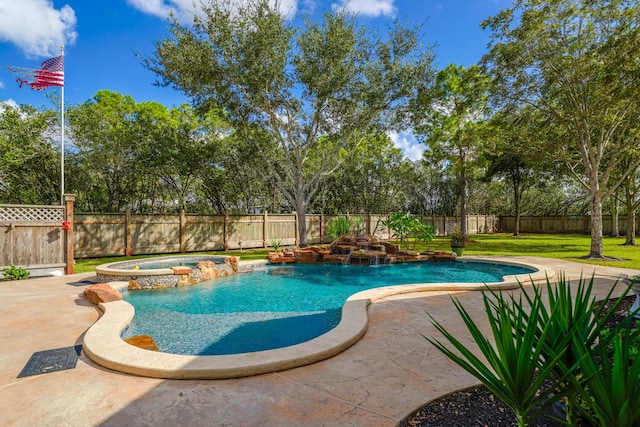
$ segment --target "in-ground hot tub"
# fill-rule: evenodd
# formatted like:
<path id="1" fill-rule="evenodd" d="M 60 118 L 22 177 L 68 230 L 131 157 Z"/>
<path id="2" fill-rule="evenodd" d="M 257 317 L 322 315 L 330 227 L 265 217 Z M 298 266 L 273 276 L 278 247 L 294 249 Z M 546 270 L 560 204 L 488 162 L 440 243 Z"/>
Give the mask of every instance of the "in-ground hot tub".
<path id="1" fill-rule="evenodd" d="M 239 258 L 234 256 L 192 255 L 190 256 L 178 256 L 138 259 L 136 260 L 115 262 L 101 265 L 96 268 L 97 281 L 101 283 L 118 282 L 129 282 L 128 289 L 150 289 L 183 286 L 197 283 L 214 278 L 232 275 L 238 271 L 238 264 Z"/>

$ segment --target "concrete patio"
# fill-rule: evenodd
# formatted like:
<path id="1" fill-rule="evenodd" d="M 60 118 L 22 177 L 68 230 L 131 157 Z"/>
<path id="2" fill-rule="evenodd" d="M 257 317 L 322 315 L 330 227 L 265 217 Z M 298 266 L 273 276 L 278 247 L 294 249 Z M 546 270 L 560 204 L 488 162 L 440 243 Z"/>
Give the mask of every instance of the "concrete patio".
<path id="1" fill-rule="evenodd" d="M 83 334 L 100 315 L 100 311 L 81 296 L 83 290 L 96 276 L 92 273 L 52 278 L 43 278 L 0 283 L 0 426 L 361 426 L 393 426 L 420 405 L 443 394 L 475 384 L 476 380 L 440 354 L 422 335 L 435 336 L 427 312 L 460 337 L 467 336 L 447 293 L 442 291 L 405 294 L 384 298 L 369 306 L 369 329 L 359 342 L 333 358 L 307 366 L 269 374 L 230 380 L 167 380 L 139 377 L 112 371 L 95 364 L 82 353 L 74 369 L 20 378 L 16 378 L 34 352 L 81 344 Z M 546 265 L 574 280 L 596 273 L 597 295 L 604 295 L 621 275 L 640 275 L 640 270 L 600 267 L 564 261 L 530 257 L 504 257 L 508 259 Z M 484 325 L 480 292 L 458 292 L 454 295 Z"/>

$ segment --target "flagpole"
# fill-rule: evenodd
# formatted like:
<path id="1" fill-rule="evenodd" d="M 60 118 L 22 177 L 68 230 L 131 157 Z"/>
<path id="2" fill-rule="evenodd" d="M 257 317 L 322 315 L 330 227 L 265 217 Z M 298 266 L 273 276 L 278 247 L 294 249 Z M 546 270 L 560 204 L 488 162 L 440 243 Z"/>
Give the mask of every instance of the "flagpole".
<path id="1" fill-rule="evenodd" d="M 65 186 L 64 182 L 65 178 L 64 170 L 65 154 L 64 131 L 65 127 L 64 102 L 64 81 L 61 87 L 61 180 L 60 184 L 61 198 L 61 206 L 64 206 L 64 198 Z M 61 55 L 64 62 L 64 46 L 61 46 Z"/>
<path id="2" fill-rule="evenodd" d="M 41 65 L 41 69 L 34 69 L 23 67 L 6 67 L 13 73 L 18 75 L 17 81 L 20 88 L 25 84 L 34 90 L 42 90 L 52 86 L 61 86 L 61 92 L 61 154 L 60 177 L 60 199 L 61 205 L 65 205 L 64 196 L 65 191 L 64 180 L 65 146 L 64 135 L 65 131 L 64 110 L 64 46 L 60 46 L 61 50 L 61 55 L 57 57 L 47 59 Z"/>

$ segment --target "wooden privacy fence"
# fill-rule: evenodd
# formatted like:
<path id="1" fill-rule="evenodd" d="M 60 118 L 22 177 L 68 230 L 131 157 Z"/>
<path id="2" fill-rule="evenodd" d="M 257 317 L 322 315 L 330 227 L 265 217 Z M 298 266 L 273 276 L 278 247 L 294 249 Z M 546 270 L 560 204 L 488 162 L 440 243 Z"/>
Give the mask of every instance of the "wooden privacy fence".
<path id="1" fill-rule="evenodd" d="M 0 269 L 7 267 L 11 264 L 25 268 L 30 271 L 32 277 L 43 276 L 58 273 L 73 274 L 73 231 L 72 225 L 74 195 L 65 195 L 65 206 L 7 205 L 0 205 Z"/>
<path id="2" fill-rule="evenodd" d="M 199 215 L 182 212 L 178 215 L 126 214 L 79 214 L 74 216 L 74 247 L 76 258 L 126 255 L 189 252 L 234 249 L 267 248 L 277 241 L 284 246 L 297 244 L 300 240 L 298 234 L 297 214 L 271 214 L 267 213 L 252 215 Z M 337 216 L 311 214 L 306 216 L 307 243 L 315 244 L 326 241 L 326 229 L 329 222 Z M 388 215 L 365 214 L 361 215 L 341 215 L 361 218 L 364 232 L 385 239 L 391 238 L 390 232 L 381 223 Z M 494 216 L 474 215 L 467 218 L 469 234 L 491 233 L 497 229 L 498 218 Z M 438 235 L 446 235 L 459 225 L 458 217 L 422 216 L 423 222 L 436 226 Z"/>
<path id="3" fill-rule="evenodd" d="M 589 234 L 591 230 L 591 218 L 587 215 L 576 215 L 572 216 L 524 216 L 520 218 L 520 232 L 525 233 L 578 234 Z M 499 221 L 500 227 L 500 231 L 504 232 L 511 233 L 515 230 L 515 217 L 511 216 L 501 216 Z M 603 215 L 603 235 L 611 235 L 613 222 L 611 215 Z M 624 215 L 620 215 L 618 220 L 619 224 L 619 233 L 625 234 L 628 218 Z M 636 216 L 636 235 L 638 232 L 638 216 Z"/>

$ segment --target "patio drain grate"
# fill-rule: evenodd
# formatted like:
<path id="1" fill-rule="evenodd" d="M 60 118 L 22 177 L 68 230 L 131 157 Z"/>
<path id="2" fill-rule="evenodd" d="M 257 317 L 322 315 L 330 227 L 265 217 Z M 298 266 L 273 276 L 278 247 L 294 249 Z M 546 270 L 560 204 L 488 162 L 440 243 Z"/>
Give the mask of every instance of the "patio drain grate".
<path id="1" fill-rule="evenodd" d="M 23 369 L 18 376 L 18 378 L 36 375 L 75 368 L 77 361 L 82 349 L 81 345 L 37 352 L 33 354 Z"/>

